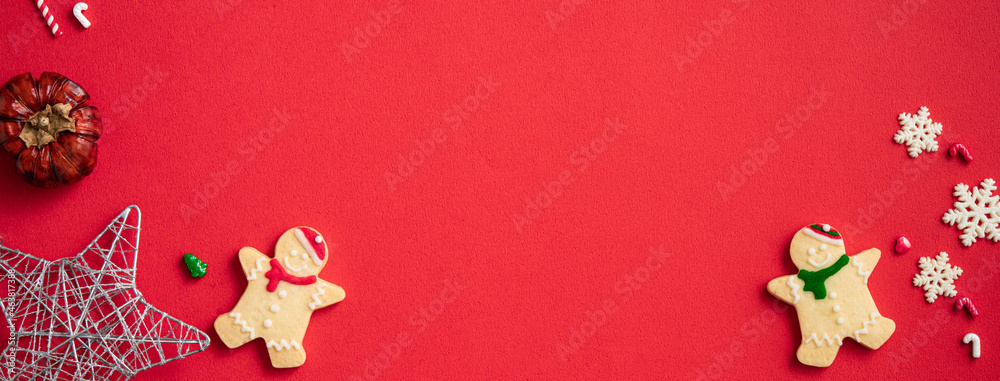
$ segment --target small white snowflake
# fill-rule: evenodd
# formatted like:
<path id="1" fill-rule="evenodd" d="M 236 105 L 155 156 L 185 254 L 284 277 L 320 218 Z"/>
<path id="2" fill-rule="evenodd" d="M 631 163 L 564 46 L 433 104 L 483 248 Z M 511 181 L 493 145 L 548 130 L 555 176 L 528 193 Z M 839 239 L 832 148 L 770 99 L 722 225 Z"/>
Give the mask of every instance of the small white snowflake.
<path id="1" fill-rule="evenodd" d="M 899 144 L 905 144 L 908 146 L 907 151 L 910 157 L 916 158 L 922 150 L 929 152 L 937 151 L 938 145 L 935 138 L 942 133 L 942 125 L 939 123 L 933 123 L 929 116 L 929 112 L 927 107 L 921 107 L 917 114 L 901 113 L 898 118 L 901 127 L 894 136 L 894 141 Z"/>
<path id="2" fill-rule="evenodd" d="M 1000 196 L 991 195 L 997 188 L 993 179 L 989 178 L 982 181 L 980 186 L 970 191 L 968 186 L 962 183 L 955 186 L 953 195 L 958 197 L 958 201 L 954 203 L 954 208 L 947 211 L 943 216 L 942 221 L 950 225 L 957 224 L 957 228 L 964 231 L 960 237 L 964 246 L 971 246 L 979 238 L 986 238 L 995 241 L 1000 240 L 1000 202 Z"/>
<path id="3" fill-rule="evenodd" d="M 957 292 L 954 287 L 953 282 L 962 274 L 963 270 L 959 267 L 948 264 L 948 254 L 941 251 L 935 260 L 930 257 L 921 257 L 919 260 L 920 273 L 914 276 L 913 281 L 913 286 L 922 286 L 926 292 L 925 296 L 928 303 L 933 303 L 939 295 L 950 297 L 956 296 Z"/>

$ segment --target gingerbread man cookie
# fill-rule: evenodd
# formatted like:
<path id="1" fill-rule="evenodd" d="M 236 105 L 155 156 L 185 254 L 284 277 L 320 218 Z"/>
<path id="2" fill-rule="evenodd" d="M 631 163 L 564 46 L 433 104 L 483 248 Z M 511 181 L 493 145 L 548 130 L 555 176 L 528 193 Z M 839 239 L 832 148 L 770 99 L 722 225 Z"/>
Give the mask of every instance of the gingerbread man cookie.
<path id="1" fill-rule="evenodd" d="M 271 258 L 251 247 L 245 247 L 240 250 L 239 257 L 248 285 L 242 296 L 231 312 L 219 316 L 216 320 L 214 326 L 222 341 L 230 348 L 236 348 L 256 338 L 264 339 L 273 366 L 277 368 L 297 367 L 304 363 L 306 355 L 302 346 L 303 338 L 313 312 L 343 300 L 346 294 L 342 288 L 316 277 L 328 261 L 328 250 L 323 237 L 311 227 L 295 227 L 285 232 L 279 239 L 275 247 L 275 257 Z"/>
<path id="2" fill-rule="evenodd" d="M 880 257 L 880 250 L 873 248 L 852 256 L 847 256 L 842 236 L 828 225 L 814 224 L 799 230 L 793 238 L 789 250 L 793 262 L 800 270 L 798 274 L 780 277 L 769 282 L 767 288 L 772 295 L 794 306 L 797 312 L 802 334 L 802 342 L 797 351 L 797 358 L 803 364 L 824 368 L 832 364 L 845 338 L 850 338 L 870 349 L 878 349 L 895 331 L 895 322 L 881 315 L 867 287 L 868 279 Z"/>

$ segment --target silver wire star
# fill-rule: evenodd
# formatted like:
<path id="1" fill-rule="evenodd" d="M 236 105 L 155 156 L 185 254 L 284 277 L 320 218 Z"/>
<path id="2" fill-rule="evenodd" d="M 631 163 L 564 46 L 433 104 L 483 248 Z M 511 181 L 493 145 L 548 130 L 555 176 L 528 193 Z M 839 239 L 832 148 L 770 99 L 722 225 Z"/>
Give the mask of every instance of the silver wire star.
<path id="1" fill-rule="evenodd" d="M 11 336 L 0 360 L 0 380 L 118 380 L 130 378 L 140 371 L 200 352 L 209 346 L 209 337 L 203 332 L 170 316 L 147 303 L 135 286 L 135 270 L 141 215 L 137 206 L 129 206 L 117 216 L 89 246 L 76 256 L 49 261 L 0 245 L 0 285 L 7 285 L 6 297 L 0 302 Z"/>

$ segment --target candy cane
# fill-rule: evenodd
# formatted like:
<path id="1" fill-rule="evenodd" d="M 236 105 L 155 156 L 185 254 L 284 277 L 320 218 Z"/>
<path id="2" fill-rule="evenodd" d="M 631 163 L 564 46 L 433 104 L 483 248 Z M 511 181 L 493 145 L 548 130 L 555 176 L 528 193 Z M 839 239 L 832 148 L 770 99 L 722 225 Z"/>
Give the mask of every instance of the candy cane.
<path id="1" fill-rule="evenodd" d="M 75 17 L 76 17 L 78 21 L 85 29 L 90 27 L 92 25 L 87 18 L 83 15 L 83 11 L 87 10 L 89 6 L 85 3 L 81 2 L 75 5 L 73 9 L 73 13 Z"/>
<path id="2" fill-rule="evenodd" d="M 44 0 L 38 0 L 36 5 L 38 8 L 42 16 L 46 21 L 48 26 L 51 27 L 51 31 L 53 36 L 57 37 L 63 34 L 59 30 L 59 24 L 54 22 L 54 16 L 49 13 L 49 7 L 44 5 Z"/>
<path id="3" fill-rule="evenodd" d="M 956 302 L 955 309 L 962 309 L 963 306 L 967 307 L 970 313 L 973 317 L 978 316 L 978 312 L 968 297 L 962 297 Z"/>
<path id="4" fill-rule="evenodd" d="M 956 143 L 950 147 L 948 152 L 949 156 L 953 157 L 960 153 L 963 159 L 967 162 L 971 162 L 973 159 L 972 155 L 964 145 L 960 143 Z"/>
<path id="5" fill-rule="evenodd" d="M 972 342 L 972 358 L 979 358 L 981 353 L 980 340 L 979 336 L 974 333 L 968 333 L 963 337 L 963 341 L 966 345 Z"/>

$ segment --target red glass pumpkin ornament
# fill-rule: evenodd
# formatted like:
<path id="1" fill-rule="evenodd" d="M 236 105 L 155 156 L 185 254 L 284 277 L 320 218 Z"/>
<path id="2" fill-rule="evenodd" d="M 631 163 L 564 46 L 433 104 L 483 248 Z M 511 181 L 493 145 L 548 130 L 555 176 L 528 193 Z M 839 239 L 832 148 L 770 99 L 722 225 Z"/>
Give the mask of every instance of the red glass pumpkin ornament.
<path id="1" fill-rule="evenodd" d="M 90 98 L 82 87 L 60 74 L 45 72 L 36 81 L 29 72 L 13 77 L 0 90 L 0 147 L 14 155 L 16 172 L 32 185 L 42 187 L 53 187 L 76 182 L 92 172 L 96 164 L 98 140 L 102 132 L 101 118 L 97 108 L 85 105 Z"/>

